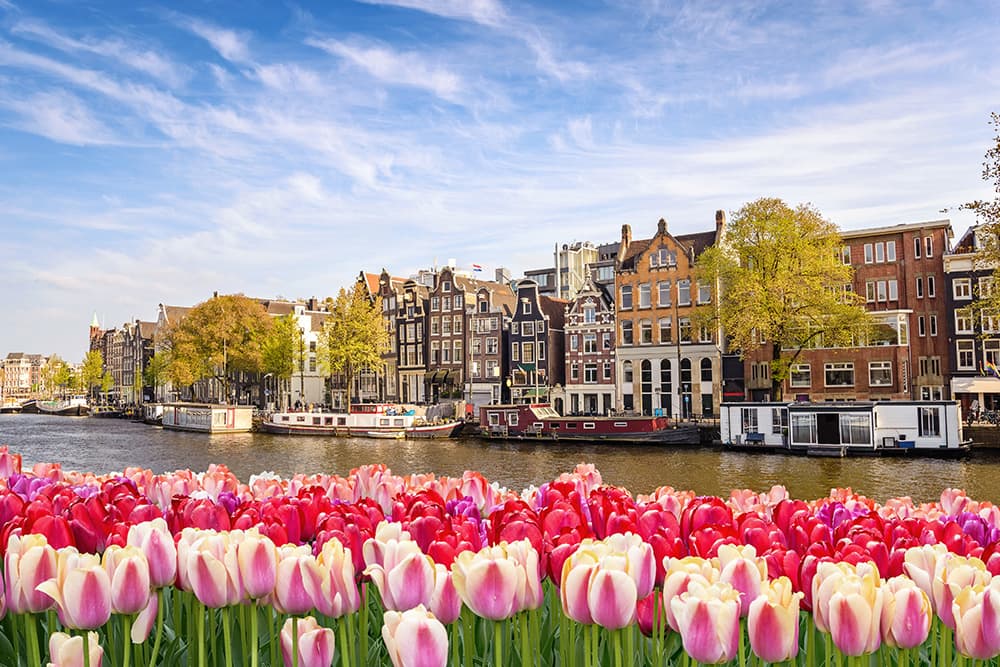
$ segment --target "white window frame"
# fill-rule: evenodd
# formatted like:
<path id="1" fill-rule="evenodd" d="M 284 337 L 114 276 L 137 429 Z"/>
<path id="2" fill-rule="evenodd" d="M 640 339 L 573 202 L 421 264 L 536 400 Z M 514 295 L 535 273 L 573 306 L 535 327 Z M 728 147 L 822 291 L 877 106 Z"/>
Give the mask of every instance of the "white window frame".
<path id="1" fill-rule="evenodd" d="M 824 387 L 851 387 L 855 386 L 855 371 L 853 362 L 828 362 L 824 364 Z M 841 383 L 829 384 L 829 372 L 850 372 L 850 383 Z"/>
<path id="2" fill-rule="evenodd" d="M 972 300 L 971 283 L 971 278 L 956 278 L 953 282 L 953 298 L 957 300 Z"/>
<path id="3" fill-rule="evenodd" d="M 896 246 L 895 241 L 886 241 L 886 262 L 896 262 Z"/>
<path id="4" fill-rule="evenodd" d="M 974 333 L 973 317 L 971 309 L 967 308 L 957 309 L 954 312 L 956 333 L 963 334 Z"/>
<path id="5" fill-rule="evenodd" d="M 960 340 L 956 342 L 956 368 L 960 370 L 975 370 L 975 358 L 976 354 L 975 347 L 975 342 L 971 340 Z M 963 355 L 968 355 L 968 363 L 963 362 Z"/>
<path id="6" fill-rule="evenodd" d="M 811 368 L 810 364 L 792 364 L 790 368 L 789 379 L 789 386 L 797 388 L 808 388 L 812 387 Z"/>
<path id="7" fill-rule="evenodd" d="M 892 361 L 873 361 L 869 363 L 869 386 L 876 387 L 883 387 L 892 386 Z M 878 372 L 883 375 L 886 370 L 888 373 L 886 378 L 880 378 L 880 381 L 875 381 L 874 372 Z"/>
<path id="8" fill-rule="evenodd" d="M 865 243 L 864 246 L 864 264 L 870 264 L 874 263 L 873 243 Z"/>

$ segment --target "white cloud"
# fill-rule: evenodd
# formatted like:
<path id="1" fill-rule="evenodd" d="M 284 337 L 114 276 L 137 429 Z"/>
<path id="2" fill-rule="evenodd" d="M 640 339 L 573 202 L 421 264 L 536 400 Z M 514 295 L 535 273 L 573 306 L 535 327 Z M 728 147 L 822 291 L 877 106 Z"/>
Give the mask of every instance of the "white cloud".
<path id="1" fill-rule="evenodd" d="M 307 43 L 328 53 L 339 57 L 362 69 L 375 78 L 385 83 L 412 87 L 426 90 L 447 101 L 459 104 L 464 91 L 461 77 L 446 68 L 425 61 L 420 54 L 412 52 L 398 52 L 385 46 L 377 45 L 354 45 L 332 39 L 308 39 Z"/>
<path id="2" fill-rule="evenodd" d="M 182 18 L 179 22 L 181 26 L 189 30 L 209 43 L 211 47 L 225 59 L 238 64 L 243 64 L 250 61 L 249 40 L 249 35 L 246 33 L 219 27 L 199 19 L 191 18 Z"/>
<path id="3" fill-rule="evenodd" d="M 388 5 L 410 9 L 432 14 L 447 18 L 469 21 L 488 26 L 498 26 L 507 20 L 507 13 L 501 4 L 495 0 L 360 0 L 369 4 Z"/>
<path id="4" fill-rule="evenodd" d="M 39 135 L 60 143 L 82 146 L 123 143 L 112 130 L 92 115 L 88 108 L 76 97 L 64 91 L 46 92 L 19 98 L 11 91 L 7 91 L 0 101 L 0 107 L 5 107 L 19 114 L 21 120 L 14 125 L 19 129 Z"/>

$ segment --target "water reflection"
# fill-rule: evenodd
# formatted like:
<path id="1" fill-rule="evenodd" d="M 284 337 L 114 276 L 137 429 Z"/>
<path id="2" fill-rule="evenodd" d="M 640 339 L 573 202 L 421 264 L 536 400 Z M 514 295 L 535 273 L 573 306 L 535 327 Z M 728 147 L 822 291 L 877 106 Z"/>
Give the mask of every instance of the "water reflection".
<path id="1" fill-rule="evenodd" d="M 997 502 L 1000 477 L 1000 455 L 982 450 L 963 460 L 868 458 L 829 459 L 771 454 L 747 454 L 703 448 L 622 447 L 594 444 L 506 442 L 465 439 L 441 441 L 295 437 L 258 434 L 206 435 L 171 431 L 123 421 L 88 418 L 64 418 L 39 415 L 0 415 L 0 442 L 23 454 L 26 465 L 39 461 L 61 462 L 66 468 L 105 472 L 136 464 L 160 472 L 184 468 L 204 470 L 212 463 L 224 463 L 242 479 L 265 470 L 288 476 L 296 472 L 321 472 L 345 474 L 355 467 L 369 463 L 386 463 L 395 473 L 433 472 L 442 475 L 458 475 L 467 470 L 480 470 L 490 479 L 515 489 L 547 481 L 583 461 L 597 464 L 607 482 L 625 486 L 634 493 L 646 493 L 664 484 L 705 494 L 727 494 L 731 488 L 767 489 L 774 484 L 784 484 L 794 496 L 804 498 L 824 497 L 832 487 L 847 486 L 874 498 L 908 495 L 919 501 L 934 500 L 945 486 L 963 487 L 974 497 Z"/>

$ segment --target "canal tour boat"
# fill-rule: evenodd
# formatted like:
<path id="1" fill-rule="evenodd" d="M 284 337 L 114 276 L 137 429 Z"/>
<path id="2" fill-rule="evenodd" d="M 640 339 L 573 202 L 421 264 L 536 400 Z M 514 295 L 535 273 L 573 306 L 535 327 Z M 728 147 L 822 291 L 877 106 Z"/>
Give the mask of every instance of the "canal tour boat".
<path id="1" fill-rule="evenodd" d="M 561 416 L 550 404 L 540 403 L 536 404 L 493 404 L 480 406 L 480 425 L 482 435 L 489 438 L 508 439 L 522 439 L 563 440 L 633 444 L 700 444 L 700 434 L 696 423 L 678 423 L 666 416 Z"/>
<path id="2" fill-rule="evenodd" d="M 65 399 L 42 401 L 37 401 L 37 409 L 40 414 L 56 415 L 61 416 L 88 416 L 90 409 L 85 396 L 81 395 L 76 395 Z"/>
<path id="3" fill-rule="evenodd" d="M 966 454 L 972 441 L 963 439 L 963 427 L 959 404 L 955 401 L 872 401 L 808 403 L 791 402 L 723 403 L 720 407 L 720 433 L 723 447 L 747 451 L 768 451 L 801 453 L 820 456 L 873 455 L 919 455 L 950 456 Z"/>
<path id="4" fill-rule="evenodd" d="M 261 423 L 260 429 L 265 432 L 282 435 L 357 436 L 379 438 L 448 438 L 457 436 L 464 423 L 455 419 L 429 422 L 423 417 L 398 408 L 395 404 L 372 403 L 368 404 L 353 404 L 348 413 L 322 411 L 316 412 L 291 411 L 274 413 Z"/>
<path id="5" fill-rule="evenodd" d="M 244 433 L 252 430 L 253 406 L 244 405 L 183 403 L 163 403 L 162 424 L 164 429 L 212 433 Z"/>

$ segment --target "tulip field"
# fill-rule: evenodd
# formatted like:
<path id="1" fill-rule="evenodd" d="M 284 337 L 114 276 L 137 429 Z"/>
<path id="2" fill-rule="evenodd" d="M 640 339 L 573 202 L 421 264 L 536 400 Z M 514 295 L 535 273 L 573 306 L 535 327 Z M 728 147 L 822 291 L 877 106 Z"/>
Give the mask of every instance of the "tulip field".
<path id="1" fill-rule="evenodd" d="M 243 482 L 223 466 L 161 474 L 135 467 L 109 474 L 64 471 L 55 463 L 22 469 L 21 457 L 0 446 L 0 546 L 4 558 L 0 597 L 0 666 L 272 666 L 311 667 L 389 665 L 479 667 L 490 665 L 557 667 L 730 664 L 742 667 L 772 664 L 814 667 L 997 665 L 1000 641 L 1000 507 L 947 488 L 936 503 L 917 504 L 905 497 L 877 501 L 842 488 L 816 500 L 793 499 L 782 486 L 765 491 L 734 490 L 727 499 L 664 486 L 642 496 L 604 483 L 595 467 L 585 464 L 537 487 L 511 491 L 473 471 L 458 477 L 395 475 L 384 465 L 363 466 L 346 475 L 300 474 L 287 479 L 263 473 Z"/>

